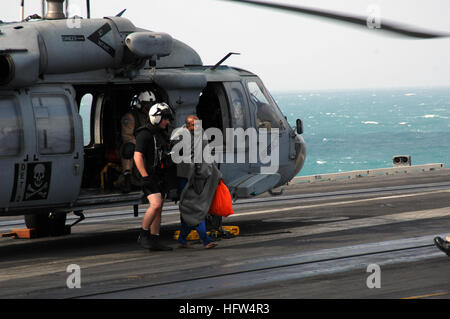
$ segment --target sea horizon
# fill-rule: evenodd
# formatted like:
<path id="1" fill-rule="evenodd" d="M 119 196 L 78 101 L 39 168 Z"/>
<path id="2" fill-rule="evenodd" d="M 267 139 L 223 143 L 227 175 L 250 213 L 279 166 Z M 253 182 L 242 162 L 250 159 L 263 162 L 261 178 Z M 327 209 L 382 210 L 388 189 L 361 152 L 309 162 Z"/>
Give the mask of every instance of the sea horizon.
<path id="1" fill-rule="evenodd" d="M 411 156 L 412 165 L 418 165 L 434 163 L 442 163 L 447 166 L 450 158 L 450 87 L 437 87 L 366 88 L 353 89 L 280 91 L 271 93 L 290 124 L 294 127 L 296 118 L 301 118 L 304 126 L 303 137 L 306 143 L 306 162 L 298 176 L 314 175 L 349 171 L 393 167 L 392 156 L 407 155 Z"/>

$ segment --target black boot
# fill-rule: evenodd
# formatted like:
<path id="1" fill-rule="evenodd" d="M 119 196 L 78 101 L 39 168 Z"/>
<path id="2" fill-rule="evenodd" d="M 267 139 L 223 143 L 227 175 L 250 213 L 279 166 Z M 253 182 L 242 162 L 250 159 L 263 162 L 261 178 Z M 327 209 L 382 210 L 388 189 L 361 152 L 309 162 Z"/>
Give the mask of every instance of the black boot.
<path id="1" fill-rule="evenodd" d="M 153 251 L 169 251 L 173 250 L 172 248 L 164 245 L 160 243 L 158 235 L 150 235 L 150 239 L 151 245 L 149 249 Z"/>
<path id="2" fill-rule="evenodd" d="M 434 242 L 437 247 L 438 248 L 449 256 L 450 256 L 450 242 L 448 242 L 440 237 L 435 237 L 434 240 Z"/>
<path id="3" fill-rule="evenodd" d="M 148 249 L 151 248 L 152 244 L 150 237 L 150 233 L 149 230 L 147 230 L 141 229 L 137 242 L 144 248 Z"/>

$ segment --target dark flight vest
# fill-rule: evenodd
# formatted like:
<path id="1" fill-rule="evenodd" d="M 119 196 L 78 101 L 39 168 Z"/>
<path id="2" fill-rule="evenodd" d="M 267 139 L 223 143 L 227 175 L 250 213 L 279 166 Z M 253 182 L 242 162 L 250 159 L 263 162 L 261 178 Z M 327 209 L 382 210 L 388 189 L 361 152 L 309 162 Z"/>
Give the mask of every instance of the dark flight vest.
<path id="1" fill-rule="evenodd" d="M 136 135 L 143 130 L 148 130 L 152 135 L 154 144 L 153 159 L 146 158 L 147 163 L 145 167 L 149 170 L 149 174 L 156 171 L 163 172 L 164 176 L 164 180 L 163 183 L 167 193 L 167 198 L 174 200 L 178 200 L 179 196 L 176 165 L 172 161 L 170 154 L 169 156 L 170 148 L 170 140 L 168 132 L 152 125 L 149 123 L 140 127 L 136 130 Z"/>
<path id="2" fill-rule="evenodd" d="M 147 161 L 146 166 L 154 170 L 164 168 L 167 164 L 167 159 L 170 149 L 170 140 L 168 135 L 166 131 L 147 123 L 147 124 L 137 128 L 135 133 L 136 135 L 140 132 L 144 130 L 148 130 L 151 134 L 153 138 L 153 144 L 154 150 L 153 155 L 153 159 L 146 158 Z"/>

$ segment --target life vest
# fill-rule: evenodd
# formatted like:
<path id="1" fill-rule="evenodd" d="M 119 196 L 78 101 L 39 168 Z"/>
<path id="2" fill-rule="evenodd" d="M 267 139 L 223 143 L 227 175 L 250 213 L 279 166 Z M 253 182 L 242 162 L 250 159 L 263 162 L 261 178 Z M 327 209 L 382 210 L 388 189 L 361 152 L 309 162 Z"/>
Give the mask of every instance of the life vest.
<path id="1" fill-rule="evenodd" d="M 158 127 L 154 126 L 148 122 L 147 124 L 137 128 L 135 134 L 137 135 L 140 131 L 147 130 L 151 133 L 154 143 L 154 156 L 152 165 L 148 165 L 150 162 L 147 165 L 152 167 L 154 169 L 161 169 L 170 166 L 171 161 L 169 153 L 170 151 L 170 140 L 167 131 Z M 149 161 L 152 159 L 146 159 Z"/>

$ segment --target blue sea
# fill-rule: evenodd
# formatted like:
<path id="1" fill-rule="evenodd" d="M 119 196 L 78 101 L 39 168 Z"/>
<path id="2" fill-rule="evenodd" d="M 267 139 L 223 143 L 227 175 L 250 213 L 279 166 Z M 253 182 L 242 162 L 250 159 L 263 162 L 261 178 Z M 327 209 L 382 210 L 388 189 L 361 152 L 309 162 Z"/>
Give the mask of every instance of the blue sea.
<path id="1" fill-rule="evenodd" d="M 450 88 L 438 88 L 430 89 L 420 88 L 408 89 L 397 89 L 321 91 L 271 93 L 291 125 L 295 127 L 295 120 L 300 117 L 303 121 L 304 129 L 303 137 L 307 146 L 307 159 L 299 175 L 303 176 L 356 170 L 392 167 L 392 157 L 396 155 L 411 155 L 412 165 L 435 163 L 444 163 L 447 167 L 450 163 Z"/>

